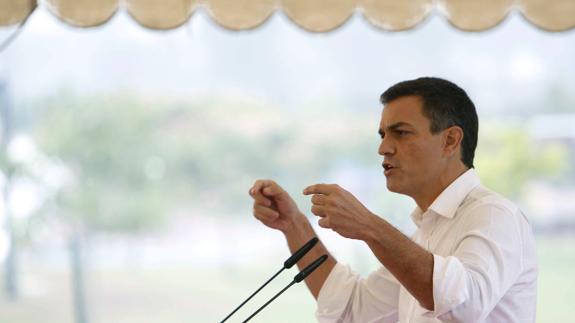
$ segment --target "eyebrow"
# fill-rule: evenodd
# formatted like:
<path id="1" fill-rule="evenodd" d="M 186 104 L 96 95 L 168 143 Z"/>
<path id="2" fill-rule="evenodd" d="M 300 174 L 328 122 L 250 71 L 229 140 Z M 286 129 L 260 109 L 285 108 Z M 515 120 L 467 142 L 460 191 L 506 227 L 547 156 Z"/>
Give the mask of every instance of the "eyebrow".
<path id="1" fill-rule="evenodd" d="M 391 131 L 396 130 L 401 127 L 404 126 L 412 127 L 412 125 L 406 122 L 403 122 L 401 121 L 390 125 L 386 127 L 388 131 Z M 385 132 L 384 130 L 380 128 L 378 131 L 378 132 L 380 136 L 383 136 Z"/>

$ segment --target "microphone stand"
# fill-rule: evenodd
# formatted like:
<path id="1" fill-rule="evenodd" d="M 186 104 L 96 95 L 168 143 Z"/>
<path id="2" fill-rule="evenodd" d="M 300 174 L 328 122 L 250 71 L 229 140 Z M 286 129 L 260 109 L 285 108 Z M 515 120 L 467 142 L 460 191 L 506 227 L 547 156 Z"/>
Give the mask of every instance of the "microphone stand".
<path id="1" fill-rule="evenodd" d="M 243 323 L 247 322 L 262 310 L 269 304 L 274 300 L 286 290 L 297 282 L 293 281 L 285 287 L 278 293 L 272 298 L 268 301 L 255 312 L 242 322 Z"/>
<path id="2" fill-rule="evenodd" d="M 227 316 L 220 322 L 222 323 L 227 320 L 260 291 L 270 282 L 276 277 L 285 269 L 289 269 L 301 259 L 307 252 L 313 248 L 318 241 L 319 241 L 317 237 L 314 237 L 305 244 L 284 262 L 284 266 L 253 293 Z"/>
<path id="3" fill-rule="evenodd" d="M 317 259 L 312 263 L 305 268 L 299 273 L 295 276 L 292 282 L 291 282 L 262 306 L 245 320 L 241 323 L 245 323 L 247 322 L 262 310 L 280 295 L 289 288 L 296 283 L 299 283 L 309 275 L 327 259 L 327 255 L 323 255 Z"/>
<path id="4" fill-rule="evenodd" d="M 269 279 L 261 286 L 246 299 L 227 316 L 220 322 L 222 323 L 226 321 L 229 318 L 236 312 L 252 298 L 262 289 L 285 269 L 285 267 L 282 267 L 278 272 Z"/>

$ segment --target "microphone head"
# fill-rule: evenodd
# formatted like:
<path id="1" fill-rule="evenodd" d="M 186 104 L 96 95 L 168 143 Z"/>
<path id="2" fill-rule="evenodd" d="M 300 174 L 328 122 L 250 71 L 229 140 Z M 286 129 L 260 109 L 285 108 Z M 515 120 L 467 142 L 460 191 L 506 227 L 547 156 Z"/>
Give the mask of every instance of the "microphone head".
<path id="1" fill-rule="evenodd" d="M 328 257 L 328 256 L 324 254 L 317 259 L 305 268 L 299 273 L 294 277 L 294 281 L 298 283 L 302 281 L 303 280 L 322 264 Z"/>
<path id="2" fill-rule="evenodd" d="M 318 241 L 319 241 L 317 237 L 314 237 L 305 244 L 291 256 L 284 262 L 284 268 L 288 269 L 292 267 L 294 265 L 308 252 L 313 248 Z"/>

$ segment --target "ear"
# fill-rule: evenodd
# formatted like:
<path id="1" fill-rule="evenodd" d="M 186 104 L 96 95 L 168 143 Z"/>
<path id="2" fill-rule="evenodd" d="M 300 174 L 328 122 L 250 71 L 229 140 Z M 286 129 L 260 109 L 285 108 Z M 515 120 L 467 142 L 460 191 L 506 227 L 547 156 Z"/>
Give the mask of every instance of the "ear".
<path id="1" fill-rule="evenodd" d="M 463 139 L 464 134 L 462 128 L 458 126 L 453 126 L 448 128 L 443 131 L 443 152 L 445 157 L 450 157 L 462 150 L 461 149 L 461 143 Z"/>

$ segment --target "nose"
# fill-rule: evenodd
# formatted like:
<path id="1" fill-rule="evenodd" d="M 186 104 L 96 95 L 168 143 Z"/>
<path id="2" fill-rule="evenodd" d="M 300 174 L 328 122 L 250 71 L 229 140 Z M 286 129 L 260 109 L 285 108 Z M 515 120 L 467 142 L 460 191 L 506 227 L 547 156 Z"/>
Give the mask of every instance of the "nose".
<path id="1" fill-rule="evenodd" d="M 395 149 L 393 144 L 389 138 L 386 138 L 389 136 L 383 136 L 385 137 L 381 139 L 381 142 L 378 149 L 378 154 L 382 156 L 387 156 L 392 155 L 395 153 Z"/>

